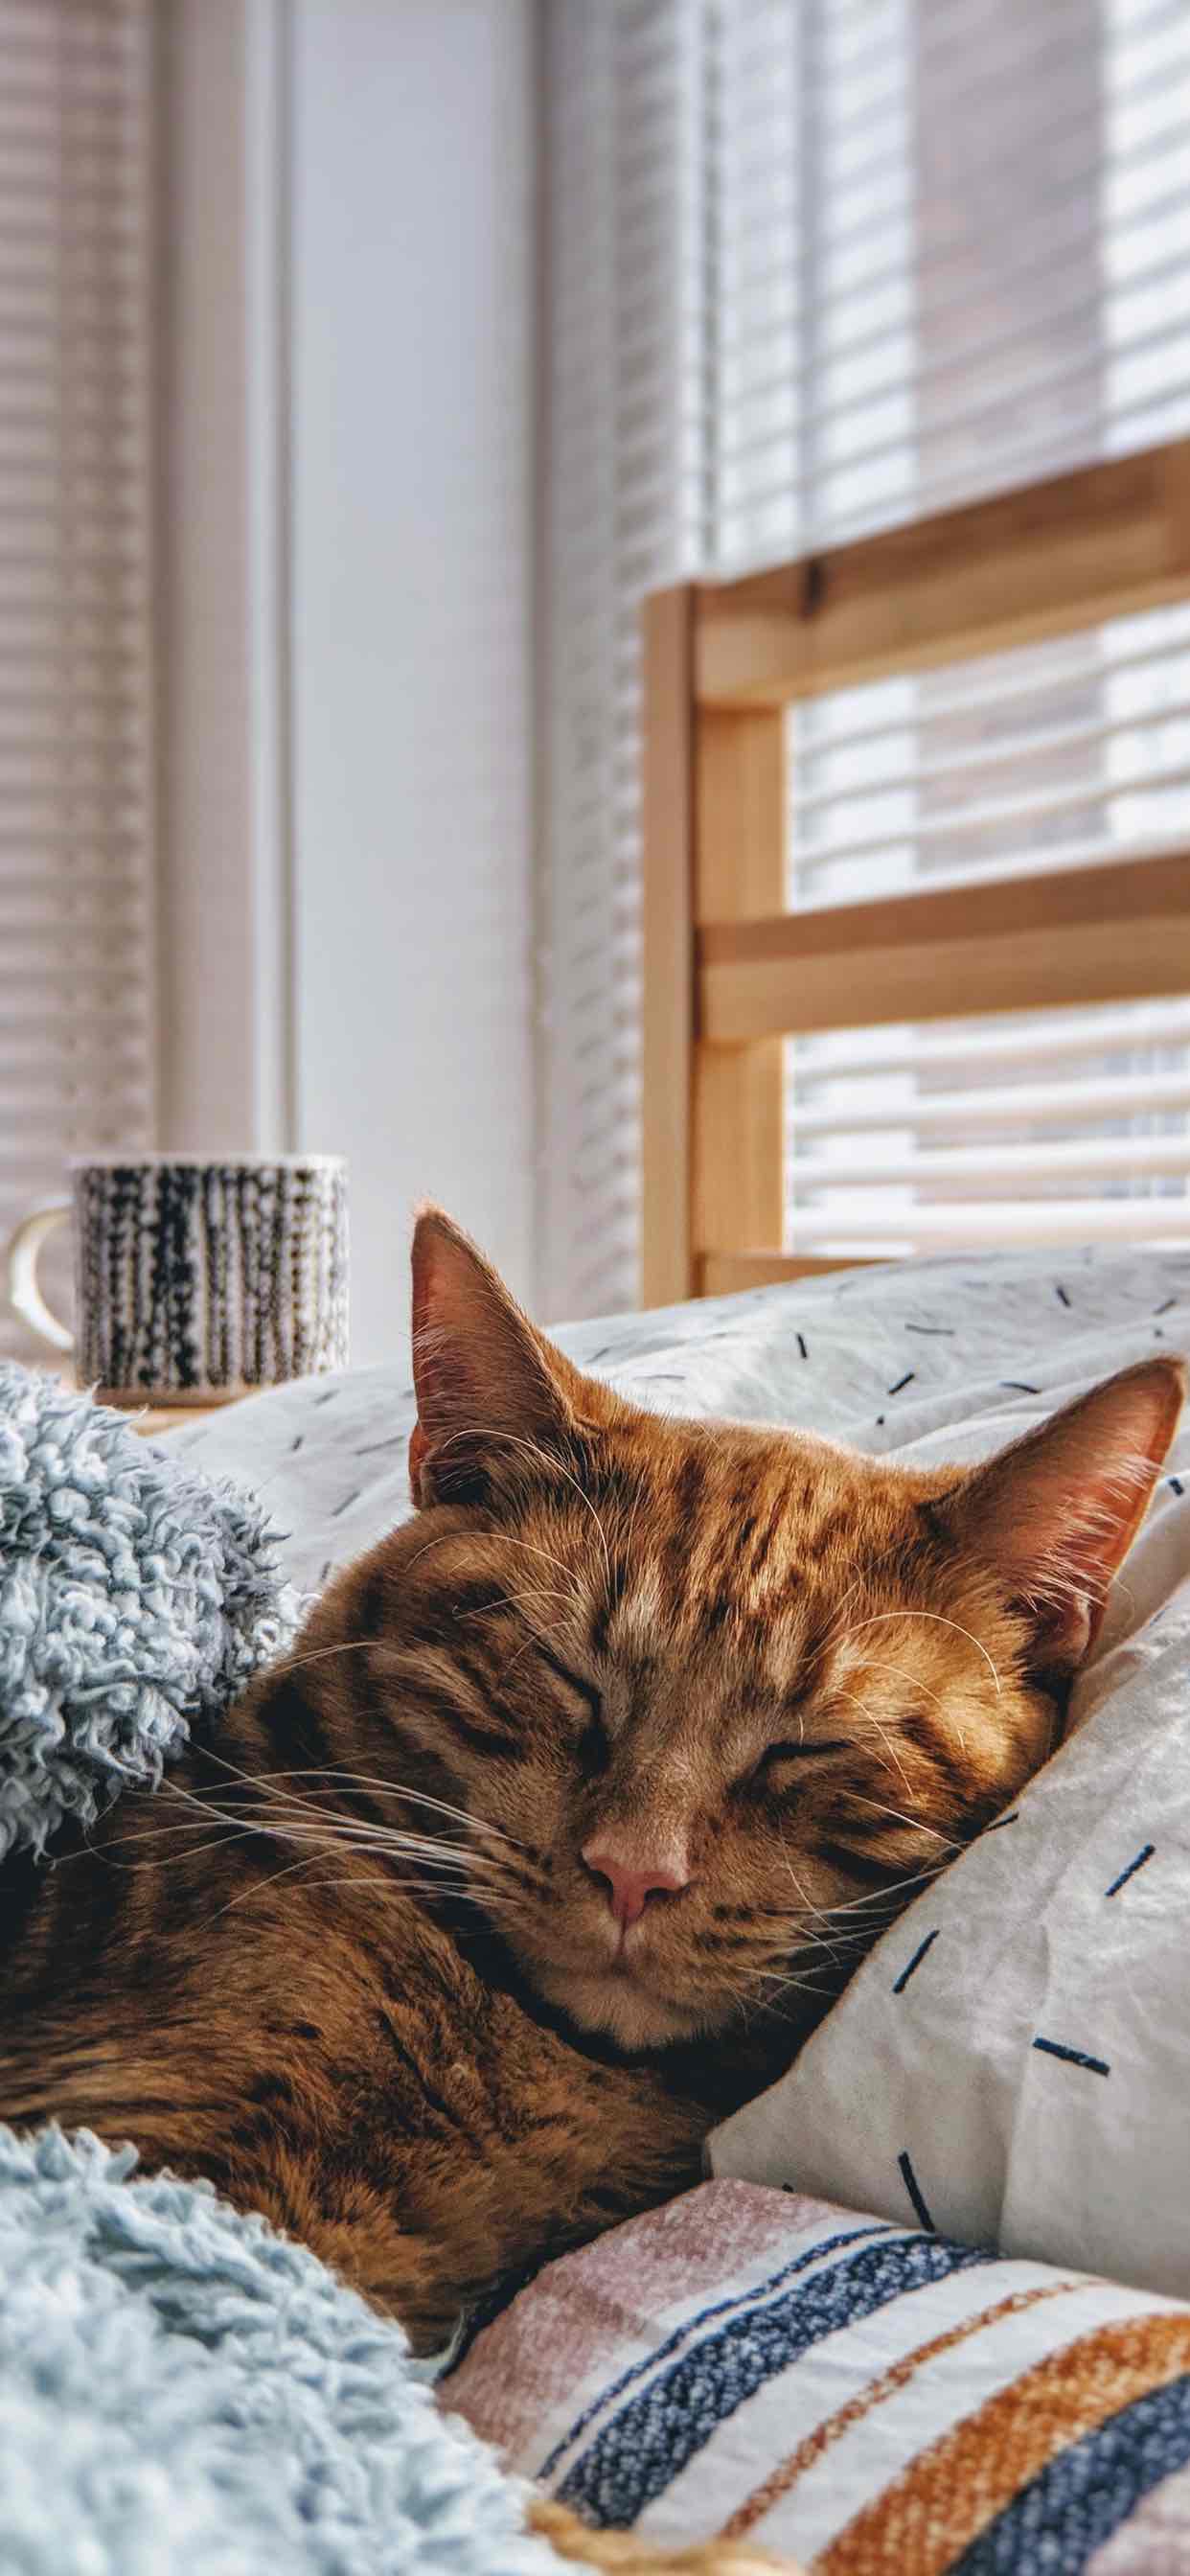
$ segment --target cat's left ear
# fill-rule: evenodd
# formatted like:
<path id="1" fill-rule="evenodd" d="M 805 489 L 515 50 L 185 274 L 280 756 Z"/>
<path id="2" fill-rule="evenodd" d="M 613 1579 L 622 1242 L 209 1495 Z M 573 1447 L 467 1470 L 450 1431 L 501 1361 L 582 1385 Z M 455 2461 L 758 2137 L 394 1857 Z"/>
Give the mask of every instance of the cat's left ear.
<path id="1" fill-rule="evenodd" d="M 413 1365 L 419 1417 L 410 1441 L 409 1470 L 414 1499 L 420 1504 L 480 1501 L 495 1485 L 550 1455 L 565 1459 L 573 1431 L 595 1390 L 533 1326 L 478 1248 L 441 1210 L 429 1206 L 418 1215 L 413 1242 Z"/>
<path id="2" fill-rule="evenodd" d="M 1026 1608 L 1035 1624 L 1037 1668 L 1071 1672 L 1090 1650 L 1102 1620 L 1108 1588 L 1140 1525 L 1177 1424 L 1186 1390 L 1187 1368 L 1180 1359 L 1163 1356 L 1141 1362 L 1104 1382 L 964 1478 L 942 1506 L 942 1517 L 959 1539 L 991 1566 L 1017 1605 Z"/>

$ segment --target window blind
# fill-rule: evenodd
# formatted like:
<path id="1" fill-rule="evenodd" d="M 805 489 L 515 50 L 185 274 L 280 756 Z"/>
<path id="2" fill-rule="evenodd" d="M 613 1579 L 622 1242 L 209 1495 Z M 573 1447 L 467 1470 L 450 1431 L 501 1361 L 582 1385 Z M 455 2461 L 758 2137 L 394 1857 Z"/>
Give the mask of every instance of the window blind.
<path id="1" fill-rule="evenodd" d="M 61 1191 L 69 1154 L 148 1142 L 152 1124 L 150 853 L 152 759 L 149 717 L 149 457 L 151 122 L 150 0 L 0 0 L 0 334 L 4 389 L 0 401 L 0 1241 L 30 1203 Z M 27 1336 L 0 1299 L 0 1355 L 29 1356 Z M 59 1246 L 46 1280 L 59 1311 L 69 1303 L 68 1253 Z"/>
<path id="2" fill-rule="evenodd" d="M 663 7 L 554 0 L 547 13 L 547 341 L 545 611 L 546 1281 L 552 1312 L 608 1306 L 635 1292 L 639 842 L 637 617 L 645 590 L 688 575 L 730 576 L 1190 429 L 1190 13 L 1176 0 L 856 0 L 690 0 Z M 1185 1228 L 1190 1015 L 1168 1005 L 792 1041 L 787 1051 L 787 1242 L 818 1254 Z M 1185 846 L 1190 839 L 1190 613 L 1177 608 L 1022 653 L 805 703 L 791 715 L 790 902 L 819 904 Z"/>
<path id="3" fill-rule="evenodd" d="M 801 1250 L 867 1253 L 1012 1240 L 1141 1239 L 1185 1232 L 1190 1161 L 1190 1002 L 1082 1012 L 1058 1011 L 788 1043 L 786 1239 Z M 790 839 L 790 904 L 848 901 L 906 886 L 973 883 L 1106 858 L 1121 860 L 1188 846 L 1190 831 L 1190 605 L 1105 625 L 1092 636 L 821 701 L 792 719 L 797 802 Z"/>

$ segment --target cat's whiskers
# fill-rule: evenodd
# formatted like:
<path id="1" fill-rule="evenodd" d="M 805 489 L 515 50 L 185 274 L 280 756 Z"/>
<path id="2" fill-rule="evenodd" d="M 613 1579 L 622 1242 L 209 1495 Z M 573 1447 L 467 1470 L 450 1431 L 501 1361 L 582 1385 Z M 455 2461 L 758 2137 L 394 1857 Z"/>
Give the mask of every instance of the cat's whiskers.
<path id="1" fill-rule="evenodd" d="M 892 1765 L 899 1773 L 907 1795 L 912 1795 L 911 1785 L 902 1763 L 882 1722 L 875 1717 L 866 1703 L 855 1694 L 847 1691 L 840 1691 L 837 1696 L 855 1708 L 884 1744 L 889 1755 Z"/>
<path id="2" fill-rule="evenodd" d="M 500 1546 L 511 1547 L 523 1552 L 529 1552 L 539 1556 L 552 1565 L 560 1572 L 573 1577 L 575 1573 L 575 1567 L 538 1543 L 525 1540 L 502 1532 L 500 1538 Z"/>
<path id="3" fill-rule="evenodd" d="M 235 1819 L 249 1829 L 265 1833 L 276 1831 L 316 1833 L 329 1840 L 366 1844 L 409 1844 L 458 1858 L 464 1848 L 457 1840 L 375 1820 L 344 1809 L 309 1802 L 271 1787 L 264 1798 L 223 1806 L 214 1795 L 197 1797 L 193 1802 Z M 224 1797 L 234 1798 L 234 1790 L 223 1792 Z"/>
<path id="4" fill-rule="evenodd" d="M 912 1816 L 867 1797 L 854 1789 L 847 1793 L 854 1801 L 894 1820 L 911 1831 L 924 1833 L 953 1851 L 964 1847 L 952 1836 L 948 1836 L 919 1816 Z"/>
<path id="5" fill-rule="evenodd" d="M 764 1985 L 778 1993 L 793 1992 L 808 1995 L 815 2000 L 830 1999 L 838 1990 L 833 1984 L 821 1984 L 811 1976 L 795 1971 L 772 1968 L 762 1972 Z"/>
<path id="6" fill-rule="evenodd" d="M 374 1651 L 381 1641 L 374 1637 L 343 1640 L 299 1654 L 294 1653 L 280 1659 L 270 1670 L 270 1676 L 279 1679 L 326 1659 L 352 1653 Z"/>
<path id="7" fill-rule="evenodd" d="M 895 1543 L 870 1555 L 860 1569 L 848 1590 L 831 1610 L 824 1639 L 824 1645 L 831 1646 L 846 1640 L 841 1638 L 842 1624 L 857 1597 L 867 1588 L 870 1596 L 873 1577 L 879 1574 L 888 1563 L 895 1550 Z"/>
<path id="8" fill-rule="evenodd" d="M 609 1587 L 612 1579 L 610 1554 L 604 1528 L 594 1504 L 575 1475 L 557 1455 L 545 1451 L 539 1443 L 508 1431 L 480 1424 L 462 1427 L 438 1444 L 437 1454 L 441 1455 L 458 1443 L 480 1439 L 485 1445 L 497 1441 L 524 1453 L 544 1470 L 547 1476 L 560 1475 L 572 1488 L 593 1521 L 600 1540 Z"/>
<path id="9" fill-rule="evenodd" d="M 321 1848 L 317 1852 L 305 1854 L 275 1870 L 264 1873 L 246 1887 L 241 1889 L 212 1915 L 211 1922 L 219 1921 L 238 1906 L 273 1888 L 299 1871 L 307 1870 L 326 1856 Z M 356 1879 L 353 1884 L 370 1886 L 373 1882 Z M 392 1885 L 391 1880 L 385 1880 L 385 1884 Z"/>
<path id="10" fill-rule="evenodd" d="M 884 1918 L 875 1913 L 860 1923 L 838 1925 L 831 1921 L 829 1932 L 813 1932 L 810 1938 L 815 1941 L 829 1941 L 834 1949 L 858 1948 L 871 1943 L 884 1927 Z M 890 1922 L 896 1920 L 897 1908 L 891 1908 L 886 1919 Z"/>
<path id="11" fill-rule="evenodd" d="M 488 1897 L 481 1898 L 467 1887 L 449 1888 L 438 1882 L 395 1881 L 391 1876 L 367 1877 L 353 1875 L 307 1882 L 308 1887 L 321 1891 L 331 1889 L 384 1889 L 390 1898 L 445 1898 L 454 1903 L 482 1904 L 486 1912 L 494 1902 Z"/>
<path id="12" fill-rule="evenodd" d="M 171 1841 L 177 1834 L 203 1832 L 205 1826 L 196 1822 L 187 1824 L 177 1819 L 173 1824 L 119 1837 L 109 1837 L 101 1846 L 86 1841 L 76 1852 L 53 1855 L 46 1865 L 53 1872 L 78 1860 L 101 1861 L 105 1866 L 129 1870 L 159 1866 L 161 1856 L 154 1852 L 140 1859 L 123 1860 L 116 1857 L 115 1845 L 119 1844 L 136 1850 L 141 1843 Z M 185 1853 L 188 1860 L 210 1852 L 229 1849 L 236 1839 L 236 1830 L 225 1830 L 203 1842 L 189 1844 Z"/>
<path id="13" fill-rule="evenodd" d="M 306 1879 L 308 1891 L 327 1892 L 336 1889 L 382 1891 L 390 1898 L 416 1896 L 445 1896 L 453 1901 L 478 1901 L 466 1886 L 451 1886 L 438 1880 L 418 1881 L 397 1880 L 390 1874 L 373 1877 L 356 1872 L 322 1880 Z M 278 1870 L 266 1873 L 236 1894 L 209 1919 L 216 1922 L 236 1907 L 259 1896 L 299 1871 L 309 1870 L 326 1856 L 322 1851 L 317 1851 L 300 1857 Z"/>
<path id="14" fill-rule="evenodd" d="M 180 1783 L 167 1779 L 162 1786 L 209 1817 L 236 1829 L 245 1837 L 267 1835 L 282 1842 L 314 1841 L 323 1849 L 357 1850 L 389 1855 L 396 1861 L 411 1859 L 472 1871 L 499 1873 L 502 1863 L 499 1855 L 477 1853 L 459 1844 L 372 1824 L 368 1821 L 335 1817 L 323 1810 L 309 1809 L 309 1802 L 273 1798 L 272 1806 L 254 1809 L 244 1816 L 186 1790 Z M 316 1822 L 306 1821 L 312 1811 Z"/>
<path id="15" fill-rule="evenodd" d="M 260 1839 L 260 1826 L 238 1819 L 219 1817 L 224 1829 L 204 1842 L 187 1844 L 185 1856 L 188 1861 L 210 1853 L 231 1851 L 237 1842 Z M 283 1845 L 310 1839 L 314 1849 L 292 1868 L 348 1848 L 333 1838 L 305 1834 L 298 1828 L 271 1832 L 267 1838 Z M 156 1850 L 126 1859 L 118 1857 L 109 1844 L 96 1847 L 87 1856 L 99 1858 L 108 1866 L 131 1872 L 148 1867 L 157 1869 L 165 1856 Z M 198 1829 L 178 1823 L 173 1826 L 122 1838 L 135 1855 L 140 1842 L 168 1842 L 172 1835 Z M 408 1893 L 415 1885 L 447 1890 L 450 1884 L 444 1874 L 432 1881 L 414 1882 L 393 1870 L 385 1881 L 395 1890 Z M 500 1901 L 496 1889 L 485 1889 L 484 1901 Z M 472 1894 L 472 1890 L 460 1887 L 452 1892 Z M 284 1871 L 269 1876 L 286 1875 Z"/>
<path id="16" fill-rule="evenodd" d="M 464 1881 L 435 1873 L 425 1877 L 416 1877 L 387 1871 L 378 1876 L 365 1875 L 356 1869 L 324 1881 L 307 1880 L 307 1886 L 335 1885 L 346 1888 L 383 1887 L 391 1897 L 430 1896 L 458 1901 L 481 1902 L 476 1891 Z M 333 1850 L 317 1845 L 276 1871 L 266 1873 L 248 1890 L 239 1892 L 243 1897 L 298 1871 L 310 1870 L 334 1856 Z M 482 1902 L 497 1904 L 499 1899 L 492 1890 L 484 1890 Z"/>
<path id="17" fill-rule="evenodd" d="M 1002 1696 L 1003 1686 L 998 1668 L 989 1650 L 979 1638 L 961 1622 L 942 1614 L 926 1610 L 900 1607 L 874 1613 L 844 1632 L 838 1642 L 845 1645 L 875 1625 L 904 1620 L 926 1621 L 943 1626 L 965 1637 L 983 1659 L 990 1673 L 998 1696 Z"/>
<path id="18" fill-rule="evenodd" d="M 426 1557 L 442 1546 L 459 1543 L 459 1534 L 456 1528 L 451 1528 L 445 1531 L 440 1531 L 430 1538 L 425 1543 L 410 1559 L 405 1569 L 406 1579 Z"/>
<path id="19" fill-rule="evenodd" d="M 911 1785 L 885 1725 L 875 1714 L 866 1700 L 862 1700 L 854 1693 L 839 1689 L 837 1696 L 852 1705 L 879 1736 L 902 1780 L 908 1795 L 912 1795 Z M 919 1676 L 895 1664 L 883 1663 L 873 1669 L 872 1679 L 877 1682 L 885 1672 L 894 1673 L 922 1692 L 939 1708 L 948 1709 L 946 1695 L 936 1690 Z M 962 1732 L 951 1714 L 949 1722 L 964 1755 L 967 1747 Z"/>
<path id="20" fill-rule="evenodd" d="M 830 2002 L 838 1992 L 837 1983 L 822 1985 L 784 1965 L 779 1968 L 775 1966 L 752 1970 L 746 1988 L 741 1990 L 741 1996 L 754 2010 L 779 2018 L 788 2010 L 789 1997 L 805 1998 L 815 2003 Z"/>
<path id="21" fill-rule="evenodd" d="M 501 1666 L 499 1676 L 501 1687 L 506 1683 L 509 1676 L 524 1659 L 526 1655 L 532 1653 L 540 1644 L 538 1637 L 530 1629 L 530 1633 L 509 1661 Z"/>
<path id="22" fill-rule="evenodd" d="M 334 1785 L 340 1782 L 380 1793 L 400 1802 L 414 1804 L 472 1826 L 518 1848 L 528 1848 L 522 1838 L 459 1805 L 390 1778 L 350 1770 L 339 1764 L 314 1765 L 263 1772 L 246 1772 L 207 1746 L 204 1755 L 251 1789 L 260 1781 L 309 1780 Z"/>
<path id="23" fill-rule="evenodd" d="M 764 1984 L 795 1987 L 800 1991 L 810 1992 L 823 1991 L 837 1992 L 839 1983 L 837 1974 L 829 1989 L 816 1987 L 805 1971 L 793 1971 L 788 1968 L 788 1952 L 782 1954 L 782 1964 L 763 1967 L 757 1971 Z M 830 1970 L 839 1970 L 842 1964 L 834 1952 L 823 1943 L 815 1943 L 815 1953 L 822 1952 L 821 1960 L 816 1955 L 812 1965 L 819 1966 L 829 1974 Z"/>
<path id="24" fill-rule="evenodd" d="M 826 1919 L 834 1919 L 842 1914 L 854 1915 L 863 1914 L 867 1920 L 876 1919 L 876 1910 L 882 1906 L 890 1908 L 890 1917 L 903 1909 L 892 1904 L 892 1900 L 903 1891 L 919 1888 L 939 1872 L 944 1863 L 925 1857 L 916 1869 L 885 1887 L 871 1889 L 856 1897 L 832 1902 L 829 1907 L 816 1910 Z"/>
<path id="25" fill-rule="evenodd" d="M 557 1589 L 537 1587 L 515 1594 L 507 1594 L 476 1608 L 456 1614 L 462 1622 L 483 1618 L 502 1608 L 520 1608 L 523 1603 L 531 1601 L 560 1601 L 571 1607 L 582 1597 L 576 1592 L 563 1592 Z"/>
<path id="26" fill-rule="evenodd" d="M 807 1914 L 813 1914 L 817 1911 L 808 1895 L 803 1883 L 798 1877 L 787 1854 L 783 1854 L 784 1866 L 793 1886 L 803 1912 Z"/>
<path id="27" fill-rule="evenodd" d="M 325 1803 L 270 1784 L 292 1776 L 286 1773 L 250 1774 L 220 1757 L 215 1757 L 231 1775 L 232 1784 L 255 1794 L 258 1782 L 270 1782 L 266 1811 L 276 1809 L 308 1817 L 325 1830 L 385 1841 L 396 1838 L 458 1857 L 468 1850 L 466 1845 L 418 1834 L 416 1829 L 392 1827 L 371 1818 L 342 1813 Z M 356 1781 L 383 1788 L 396 1798 L 404 1796 L 468 1823 L 500 1835 L 501 1828 L 483 1826 L 483 1820 L 468 1816 L 466 1811 L 413 1791 L 405 1792 L 393 1783 L 368 1782 L 368 1776 L 316 1767 L 307 1775 L 325 1783 Z M 163 1784 L 180 1791 L 180 1785 L 167 1776 Z M 262 1811 L 258 1805 L 253 1811 L 258 1820 Z M 496 1860 L 497 1855 L 472 1855 Z M 516 1839 L 506 1835 L 501 1838 L 511 1843 Z"/>
<path id="28" fill-rule="evenodd" d="M 298 1822 L 272 1825 L 222 1809 L 206 1808 L 202 1816 L 191 1820 L 173 1819 L 169 1824 L 135 1831 L 62 1858 L 99 1857 L 111 1866 L 129 1869 L 158 1865 L 163 1855 L 155 1849 L 142 1858 L 119 1859 L 113 1846 L 118 1843 L 135 1853 L 142 1845 L 160 1845 L 207 1833 L 207 1841 L 185 1841 L 185 1856 L 188 1861 L 215 1850 L 229 1850 L 236 1842 L 263 1838 L 283 1844 L 311 1842 L 316 1853 L 382 1851 L 389 1848 L 343 1832 L 322 1832 Z M 434 1863 L 444 1874 L 436 1883 L 444 1886 L 450 1861 L 470 1872 L 477 1855 L 461 1853 L 457 1846 L 427 1847 L 417 1843 L 393 1852 L 394 1859 Z M 493 1879 L 484 1893 L 497 1897 L 501 1891 Z M 222 1829 L 213 1835 L 208 1832 L 213 1822 Z"/>
<path id="29" fill-rule="evenodd" d="M 873 1678 L 878 1680 L 885 1672 L 890 1672 L 909 1682 L 914 1692 L 921 1692 L 938 1707 L 946 1708 L 948 1704 L 945 1694 L 937 1690 L 920 1675 L 909 1668 L 902 1667 L 892 1662 L 883 1662 L 873 1669 Z"/>

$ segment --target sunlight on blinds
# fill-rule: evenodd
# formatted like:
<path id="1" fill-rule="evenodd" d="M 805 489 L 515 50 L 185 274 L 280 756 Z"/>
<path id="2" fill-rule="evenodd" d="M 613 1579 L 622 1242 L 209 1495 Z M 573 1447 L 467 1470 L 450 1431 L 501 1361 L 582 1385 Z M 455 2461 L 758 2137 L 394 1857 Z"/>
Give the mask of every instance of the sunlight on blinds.
<path id="1" fill-rule="evenodd" d="M 1064 1011 L 794 1040 L 787 1045 L 786 1240 L 801 1249 L 887 1251 L 977 1242 L 1184 1233 L 1190 1165 L 1190 1001 L 1078 1012 Z M 1093 635 L 829 696 L 793 711 L 789 901 L 793 909 L 1187 848 L 1190 838 L 1190 604 L 1108 623 Z"/>
<path id="2" fill-rule="evenodd" d="M 1185 1190 L 1190 1168 L 1190 1002 L 959 1020 L 789 1042 L 790 1157 L 787 1175 L 790 1242 L 811 1251 L 861 1255 L 999 1241 L 1185 1238 Z"/>
<path id="3" fill-rule="evenodd" d="M 548 1312 L 607 1309 L 636 1291 L 639 963 L 639 601 L 649 589 L 690 575 L 728 576 L 1190 430 L 1190 11 L 1183 0 L 549 0 L 545 459 L 550 486 L 544 562 L 545 1245 Z M 792 720 L 793 901 L 817 904 L 1190 843 L 1189 626 L 1180 609 L 1045 648 L 807 706 Z M 790 1051 L 788 1170 L 792 1242 L 819 1245 L 847 1216 L 840 1179 L 821 1173 L 854 1149 L 856 1189 L 878 1192 L 898 1245 L 1038 1232 L 1043 1209 L 1088 1234 L 1149 1225 L 1185 1194 L 1185 1100 L 1169 1100 L 1190 1058 L 1178 1015 L 1165 1011 L 1159 1045 L 1136 1017 L 1093 1046 L 1091 1017 L 1066 1056 L 1069 1099 L 1000 1133 L 980 1112 L 968 1128 L 956 1109 L 945 1150 L 971 1159 L 938 1174 L 942 1129 L 906 1118 L 878 1131 L 885 1170 L 859 1178 L 880 1156 L 864 1126 L 831 1123 L 863 1090 L 865 1037 Z M 1027 1088 L 1040 1039 L 1032 1019 L 999 1028 L 997 1088 Z M 902 1031 L 898 1099 L 926 1101 L 929 1038 Z M 1115 1080 L 1165 1082 L 1160 1108 L 1130 1092 L 1122 1125 L 1104 1095 Z M 954 1063 L 944 1077 L 952 1102 L 983 1081 Z"/>
<path id="4" fill-rule="evenodd" d="M 0 339 L 5 389 L 0 426 L 0 1240 L 30 1203 L 60 1191 L 70 1153 L 148 1141 L 152 1106 L 149 884 L 151 761 L 148 714 L 150 0 L 0 0 L 0 200 Z M 24 1333 L 0 1302 L 0 1354 L 26 1355 Z M 64 1249 L 49 1292 L 60 1312 L 70 1293 Z"/>

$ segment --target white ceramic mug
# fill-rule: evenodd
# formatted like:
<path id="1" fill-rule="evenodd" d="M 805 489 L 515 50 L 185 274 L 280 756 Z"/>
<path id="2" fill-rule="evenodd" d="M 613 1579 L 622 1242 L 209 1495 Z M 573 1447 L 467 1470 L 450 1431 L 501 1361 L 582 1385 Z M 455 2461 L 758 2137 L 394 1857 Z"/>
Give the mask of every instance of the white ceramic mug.
<path id="1" fill-rule="evenodd" d="M 57 1352 L 74 1351 L 78 1378 L 114 1402 L 214 1403 L 258 1388 L 347 1364 L 348 1344 L 346 1165 L 339 1157 L 201 1158 L 121 1155 L 73 1161 L 71 1196 L 30 1209 L 7 1246 L 10 1301 L 23 1320 Z M 73 1333 L 48 1309 L 38 1283 L 38 1254 L 51 1228 L 72 1218 L 74 1235 L 77 1325 Z"/>

